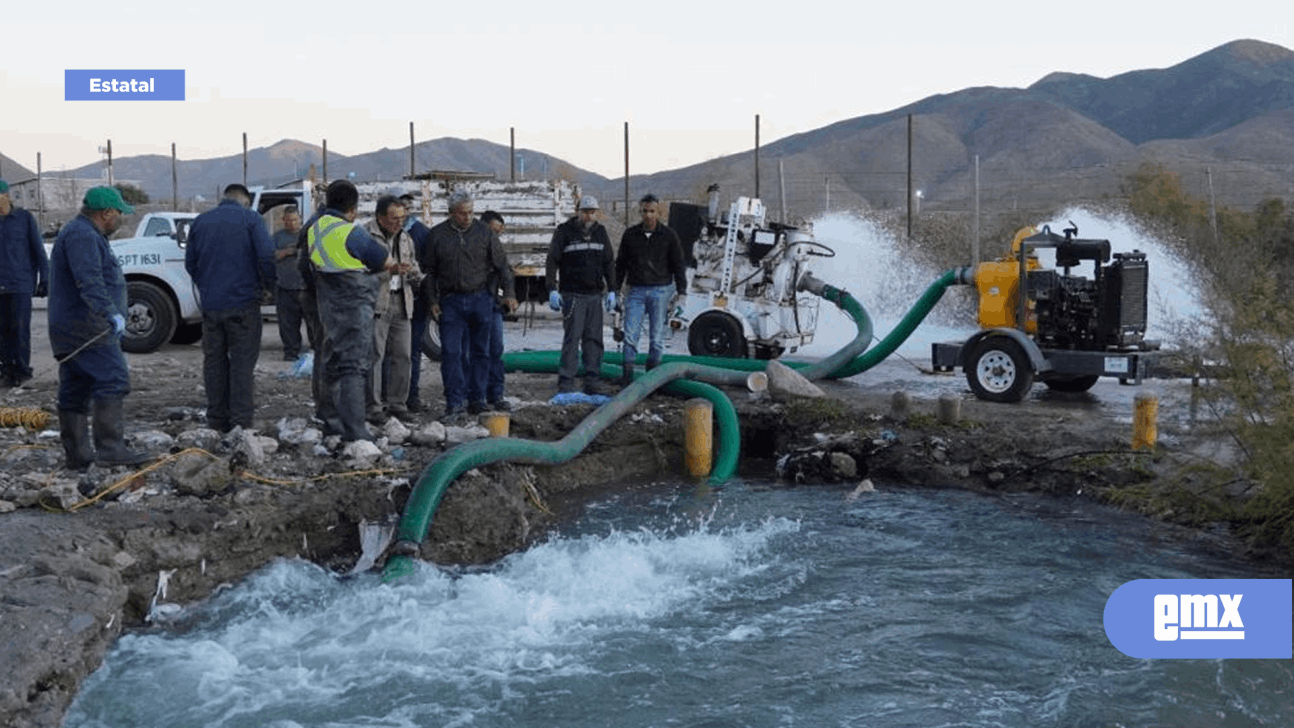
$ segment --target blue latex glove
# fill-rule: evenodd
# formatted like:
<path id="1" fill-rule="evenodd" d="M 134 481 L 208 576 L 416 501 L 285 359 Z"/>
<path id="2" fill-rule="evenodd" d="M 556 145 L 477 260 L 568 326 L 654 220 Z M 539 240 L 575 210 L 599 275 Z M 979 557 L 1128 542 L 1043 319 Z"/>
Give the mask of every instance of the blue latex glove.
<path id="1" fill-rule="evenodd" d="M 123 333 L 125 329 L 125 318 L 120 314 L 114 314 L 111 319 L 115 334 L 119 335 Z"/>
<path id="2" fill-rule="evenodd" d="M 554 311 L 560 311 L 562 308 L 562 299 L 560 293 L 555 290 L 550 292 L 548 301 L 550 308 Z"/>
<path id="3" fill-rule="evenodd" d="M 607 293 L 605 301 L 605 309 L 607 312 L 611 312 L 615 309 L 616 303 L 616 293 L 613 291 Z"/>

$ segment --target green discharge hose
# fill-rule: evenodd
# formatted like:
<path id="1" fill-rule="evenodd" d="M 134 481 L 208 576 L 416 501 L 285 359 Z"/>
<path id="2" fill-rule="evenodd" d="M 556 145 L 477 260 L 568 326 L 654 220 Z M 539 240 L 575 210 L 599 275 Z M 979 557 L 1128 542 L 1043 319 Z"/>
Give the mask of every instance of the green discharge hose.
<path id="1" fill-rule="evenodd" d="M 872 324 L 865 311 L 848 293 L 826 286 L 828 290 L 844 300 L 833 301 L 855 320 L 859 327 L 860 334 L 845 347 L 831 356 L 816 362 L 783 362 L 811 380 L 822 378 L 845 378 L 866 371 L 888 357 L 905 342 L 941 299 L 947 288 L 960 283 L 958 269 L 950 269 L 933 282 L 894 329 L 872 349 L 866 349 L 872 335 Z M 765 371 L 767 361 L 759 360 L 679 355 L 665 355 L 662 362 L 690 362 L 742 372 Z M 556 370 L 559 352 L 520 352 L 505 355 L 505 367 L 511 370 L 539 372 Z M 613 376 L 618 374 L 623 360 L 621 353 L 608 352 L 604 356 L 603 372 Z"/>
<path id="2" fill-rule="evenodd" d="M 438 456 L 421 474 L 405 508 L 396 536 L 396 543 L 382 576 L 388 582 L 413 573 L 413 561 L 427 532 L 435 510 L 448 487 L 460 474 L 478 466 L 505 460 L 553 465 L 576 457 L 598 434 L 661 386 L 681 395 L 704 397 L 713 403 L 720 432 L 719 454 L 710 481 L 721 485 L 736 471 L 741 437 L 734 407 L 721 391 L 707 384 L 742 385 L 749 372 L 764 371 L 768 362 L 756 360 L 668 355 L 660 367 L 637 378 L 634 383 L 589 416 L 567 436 L 556 442 L 542 442 L 507 438 L 482 440 L 466 444 Z M 824 284 L 821 295 L 845 311 L 857 324 L 859 334 L 842 349 L 815 363 L 790 362 L 806 379 L 843 378 L 868 370 L 894 352 L 915 330 L 950 286 L 958 282 L 958 271 L 952 268 L 935 281 L 890 334 L 871 350 L 866 350 L 873 336 L 873 325 L 864 308 L 845 291 Z M 503 357 L 508 371 L 556 372 L 560 358 L 560 352 L 512 352 Z M 611 378 L 619 374 L 622 359 L 619 353 L 605 354 L 602 374 Z"/>
<path id="3" fill-rule="evenodd" d="M 710 385 L 684 379 L 697 376 L 704 367 L 692 363 L 676 362 L 661 366 L 637 380 L 620 394 L 597 409 L 561 440 L 548 442 L 508 438 L 483 439 L 461 445 L 440 455 L 424 470 L 415 484 L 396 532 L 396 543 L 383 571 L 383 580 L 388 582 L 411 574 L 414 569 L 412 561 L 427 533 L 433 515 L 448 486 L 461 474 L 475 467 L 502 461 L 541 464 L 557 464 L 575 457 L 599 434 L 655 390 L 665 386 L 680 394 L 705 398 L 713 404 L 720 432 L 719 453 L 712 470 L 711 484 L 723 484 L 735 473 L 739 458 L 740 435 L 735 408 L 723 392 Z"/>

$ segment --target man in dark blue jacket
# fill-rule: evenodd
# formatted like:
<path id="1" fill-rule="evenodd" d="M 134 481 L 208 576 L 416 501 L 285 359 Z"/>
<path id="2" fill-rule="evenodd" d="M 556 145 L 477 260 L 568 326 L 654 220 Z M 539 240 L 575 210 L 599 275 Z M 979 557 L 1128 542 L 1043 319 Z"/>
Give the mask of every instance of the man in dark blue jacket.
<path id="1" fill-rule="evenodd" d="M 134 212 L 115 188 L 100 186 L 87 191 L 79 216 L 61 228 L 51 252 L 48 322 L 53 355 L 60 362 L 58 401 L 60 433 L 69 469 L 84 470 L 92 461 L 104 465 L 136 465 L 151 458 L 147 454 L 128 450 L 124 443 L 123 401 L 130 391 L 129 372 L 119 343 L 125 328 L 127 305 L 127 283 L 107 238 L 120 227 L 122 214 Z M 93 448 L 90 444 L 87 415 L 93 401 Z"/>
<path id="2" fill-rule="evenodd" d="M 411 348 L 412 362 L 410 374 L 410 389 L 406 405 L 410 412 L 420 412 L 423 407 L 419 394 L 423 341 L 428 329 L 429 313 L 425 296 L 417 295 L 411 319 Z M 416 201 L 412 194 L 406 193 L 399 196 L 409 212 L 404 227 L 414 241 L 416 259 L 421 259 L 431 229 L 415 215 Z"/>
<path id="3" fill-rule="evenodd" d="M 30 355 L 30 332 L 32 296 L 43 297 L 48 293 L 49 267 L 38 224 L 30 211 L 12 206 L 7 182 L 0 180 L 0 386 L 18 386 L 31 378 Z"/>
<path id="4" fill-rule="evenodd" d="M 253 426 L 254 404 L 254 371 L 259 355 L 262 332 L 260 297 L 267 283 L 274 281 L 273 246 L 263 219 L 250 209 L 251 195 L 245 186 L 234 183 L 224 189 L 224 198 L 217 207 L 198 216 L 191 225 L 185 253 L 185 267 L 199 290 L 203 315 L 204 384 L 207 396 L 207 424 L 223 433 L 237 426 L 249 429 Z"/>

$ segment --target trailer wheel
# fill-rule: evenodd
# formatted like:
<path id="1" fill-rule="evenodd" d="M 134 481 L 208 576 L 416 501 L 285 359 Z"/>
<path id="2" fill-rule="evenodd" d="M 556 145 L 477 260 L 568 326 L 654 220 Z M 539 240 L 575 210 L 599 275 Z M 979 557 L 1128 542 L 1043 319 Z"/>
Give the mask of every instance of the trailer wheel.
<path id="1" fill-rule="evenodd" d="M 1071 393 L 1080 393 L 1088 391 L 1100 378 L 1096 375 L 1069 375 L 1067 376 L 1052 377 L 1044 380 L 1044 384 L 1050 389 L 1060 392 Z"/>
<path id="2" fill-rule="evenodd" d="M 178 311 L 167 293 L 154 284 L 141 281 L 130 281 L 128 285 L 126 327 L 120 344 L 124 351 L 132 353 L 151 353 L 170 340 L 175 332 L 178 318 Z"/>
<path id="3" fill-rule="evenodd" d="M 745 358 L 747 354 L 747 345 L 741 323 L 731 316 L 714 310 L 700 315 L 689 327 L 688 344 L 689 352 L 695 356 L 710 356 L 736 358 Z"/>
<path id="4" fill-rule="evenodd" d="M 1017 402 L 1023 399 L 1033 385 L 1033 374 L 1028 355 L 1017 342 L 1004 336 L 990 336 L 977 343 L 965 363 L 964 370 L 970 388 L 979 399 L 997 402 Z"/>

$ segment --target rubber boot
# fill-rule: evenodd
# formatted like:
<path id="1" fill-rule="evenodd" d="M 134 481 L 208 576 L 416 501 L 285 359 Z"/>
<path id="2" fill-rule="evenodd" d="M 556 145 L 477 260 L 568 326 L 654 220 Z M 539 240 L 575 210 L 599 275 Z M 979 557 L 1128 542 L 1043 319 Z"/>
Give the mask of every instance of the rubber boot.
<path id="1" fill-rule="evenodd" d="M 622 374 L 619 380 L 619 384 L 623 386 L 628 386 L 633 383 L 634 367 L 632 360 L 626 360 L 622 365 Z"/>
<path id="2" fill-rule="evenodd" d="M 96 398 L 93 407 L 93 436 L 96 453 L 96 463 L 103 466 L 135 466 L 149 461 L 153 457 L 147 453 L 128 449 L 124 442 L 123 398 Z"/>
<path id="3" fill-rule="evenodd" d="M 91 438 L 88 418 L 86 414 L 63 410 L 59 410 L 60 438 L 65 451 L 66 461 L 66 466 L 69 470 L 80 471 L 85 470 L 95 459 L 95 452 L 91 444 Z"/>
<path id="4" fill-rule="evenodd" d="M 373 441 L 374 437 L 369 431 L 366 424 L 366 386 L 363 374 L 343 375 L 335 386 L 336 397 L 335 399 L 336 407 L 342 426 L 342 440 L 347 441 L 365 440 Z"/>

